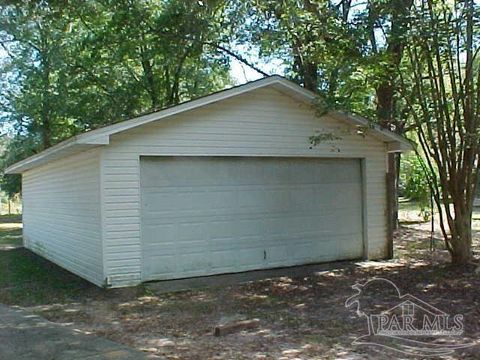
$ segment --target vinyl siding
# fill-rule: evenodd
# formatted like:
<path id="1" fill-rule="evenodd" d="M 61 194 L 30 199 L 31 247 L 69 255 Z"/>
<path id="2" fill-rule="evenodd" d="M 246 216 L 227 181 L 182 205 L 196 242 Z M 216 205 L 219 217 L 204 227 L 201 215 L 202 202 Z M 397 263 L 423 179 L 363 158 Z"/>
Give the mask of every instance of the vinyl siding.
<path id="1" fill-rule="evenodd" d="M 141 281 L 142 259 L 140 225 L 140 155 L 199 156 L 274 156 L 364 158 L 365 185 L 365 209 L 368 216 L 364 221 L 367 239 L 368 257 L 372 259 L 385 257 L 387 248 L 386 239 L 386 192 L 385 183 L 386 161 L 386 144 L 369 136 L 364 137 L 357 135 L 352 127 L 327 117 L 318 118 L 310 105 L 299 102 L 273 89 L 259 89 L 239 96 L 174 116 L 111 136 L 110 144 L 102 149 L 101 160 L 104 213 L 104 231 L 105 271 L 113 287 L 135 284 Z M 315 147 L 310 146 L 309 139 L 316 131 L 336 133 L 342 139 L 324 143 Z"/>
<path id="2" fill-rule="evenodd" d="M 103 272 L 100 191 L 100 160 L 98 148 L 55 161 L 28 171 L 23 174 L 22 192 L 24 209 L 23 217 L 24 227 L 24 243 L 27 248 L 74 273 L 98 285 L 102 285 L 104 281 Z"/>

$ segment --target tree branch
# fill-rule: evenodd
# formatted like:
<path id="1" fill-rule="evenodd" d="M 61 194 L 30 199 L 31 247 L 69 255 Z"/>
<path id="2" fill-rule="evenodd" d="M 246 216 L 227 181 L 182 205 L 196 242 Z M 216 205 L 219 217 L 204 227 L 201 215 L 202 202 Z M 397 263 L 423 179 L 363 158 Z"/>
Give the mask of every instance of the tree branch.
<path id="1" fill-rule="evenodd" d="M 223 52 L 241 62 L 262 75 L 266 77 L 270 76 L 270 75 L 251 63 L 243 57 L 224 47 L 218 44 L 217 44 L 210 42 L 204 42 L 204 44 L 212 47 Z"/>

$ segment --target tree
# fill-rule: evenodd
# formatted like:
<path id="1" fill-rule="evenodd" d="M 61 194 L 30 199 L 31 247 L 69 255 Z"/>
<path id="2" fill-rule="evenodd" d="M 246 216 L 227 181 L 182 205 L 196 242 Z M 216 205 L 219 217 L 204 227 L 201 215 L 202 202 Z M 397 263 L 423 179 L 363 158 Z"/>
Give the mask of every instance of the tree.
<path id="1" fill-rule="evenodd" d="M 2 168 L 78 133 L 123 120 L 145 112 L 152 111 L 221 89 L 230 84 L 228 55 L 215 49 L 223 43 L 222 20 L 226 9 L 223 1 L 187 2 L 179 0 L 134 1 L 92 0 L 65 3 L 52 0 L 37 2 L 4 1 L 0 5 L 0 45 L 6 56 L 0 59 L 0 82 L 2 89 L 0 96 L 0 120 L 8 130 L 11 138 L 2 164 Z M 18 177 L 5 176 L 2 181 L 12 189 L 19 189 Z M 16 146 L 23 142 L 26 147 L 22 150 Z"/>
<path id="2" fill-rule="evenodd" d="M 364 69 L 361 63 L 363 43 L 362 31 L 352 20 L 351 5 L 353 1 L 283 0 L 249 0 L 236 2 L 235 12 L 236 16 L 242 16 L 247 19 L 241 24 L 235 40 L 239 43 L 245 43 L 259 48 L 261 56 L 268 60 L 272 57 L 283 59 L 286 66 L 286 75 L 304 87 L 320 94 L 329 106 L 345 108 L 364 114 L 373 114 L 371 107 L 371 94 L 373 89 L 368 86 Z"/>
<path id="3" fill-rule="evenodd" d="M 0 153 L 0 168 L 4 169 L 15 162 L 31 155 L 35 154 L 35 149 L 37 149 L 38 145 L 31 136 L 21 135 L 17 135 L 13 138 L 4 137 L 4 143 Z M 21 192 L 21 183 L 20 175 L 5 175 L 0 178 L 0 189 L 11 199 Z"/>
<path id="4" fill-rule="evenodd" d="M 399 83 L 399 78 L 396 71 L 402 60 L 406 43 L 405 35 L 410 21 L 410 11 L 414 0 L 391 0 L 387 1 L 377 0 L 368 0 L 367 5 L 367 10 L 361 15 L 370 48 L 372 60 L 379 64 L 371 67 L 373 75 L 372 80 L 372 85 L 375 90 L 376 103 L 375 120 L 379 125 L 402 136 L 405 130 L 406 120 L 398 89 Z M 400 169 L 400 154 L 394 153 L 388 153 L 388 179 L 387 184 L 388 199 L 390 256 L 393 256 L 393 230 L 397 228 L 398 222 L 398 196 Z"/>
<path id="5" fill-rule="evenodd" d="M 408 37 L 406 65 L 411 69 L 412 73 L 406 73 L 400 68 L 398 73 L 402 80 L 401 93 L 406 102 L 418 137 L 421 150 L 427 161 L 430 181 L 440 185 L 433 188 L 433 195 L 440 215 L 442 232 L 453 263 L 466 264 L 472 260 L 472 234 L 471 225 L 473 205 L 480 165 L 480 75 L 479 68 L 475 65 L 479 55 L 478 32 L 479 9 L 474 0 L 456 1 L 452 2 L 445 0 L 416 0 Z"/>
<path id="6" fill-rule="evenodd" d="M 16 127 L 18 131 L 38 134 L 38 150 L 49 147 L 61 138 L 71 135 L 68 125 L 68 118 L 63 115 L 62 109 L 64 105 L 64 91 L 67 79 L 64 69 L 64 54 L 62 50 L 65 44 L 62 37 L 63 29 L 66 23 L 59 8 L 52 8 L 44 3 L 38 4 L 26 3 L 8 5 L 0 8 L 0 43 L 7 54 L 7 58 L 2 65 L 2 73 L 4 89 L 1 96 L 2 111 L 1 115 L 2 121 Z"/>
<path id="7" fill-rule="evenodd" d="M 135 113 L 154 110 L 202 95 L 225 87 L 230 81 L 228 74 L 228 58 L 214 53 L 204 45 L 207 40 L 214 41 L 221 35 L 216 26 L 221 20 L 224 8 L 211 0 L 207 5 L 200 2 L 188 2 L 175 0 L 163 1 L 98 0 L 91 3 L 89 8 L 84 5 L 75 8 L 72 21 L 81 41 L 72 49 L 76 54 L 73 66 L 80 76 L 79 87 L 91 84 L 93 89 L 103 84 L 102 90 L 109 98 L 118 100 L 124 104 L 130 104 L 123 117 L 130 117 Z"/>

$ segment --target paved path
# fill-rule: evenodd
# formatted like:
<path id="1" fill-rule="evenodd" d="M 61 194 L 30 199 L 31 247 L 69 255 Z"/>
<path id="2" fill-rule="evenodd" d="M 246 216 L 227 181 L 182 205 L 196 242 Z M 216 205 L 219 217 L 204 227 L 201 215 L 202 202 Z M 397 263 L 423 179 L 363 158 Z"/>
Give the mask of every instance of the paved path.
<path id="1" fill-rule="evenodd" d="M 144 353 L 113 342 L 109 340 L 80 332 L 68 327 L 50 322 L 39 316 L 31 314 L 17 307 L 13 308 L 0 304 L 0 360 L 7 360 L 84 360 L 114 360 L 152 359 Z"/>

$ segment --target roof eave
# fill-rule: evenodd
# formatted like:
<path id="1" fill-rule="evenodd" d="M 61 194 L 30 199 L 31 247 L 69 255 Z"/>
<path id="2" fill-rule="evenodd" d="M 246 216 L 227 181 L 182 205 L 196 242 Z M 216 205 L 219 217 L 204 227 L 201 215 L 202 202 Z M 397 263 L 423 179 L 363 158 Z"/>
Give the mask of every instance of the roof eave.
<path id="1" fill-rule="evenodd" d="M 272 87 L 281 92 L 286 92 L 299 100 L 312 104 L 317 97 L 315 93 L 289 81 L 281 76 L 275 75 L 232 88 L 152 113 L 141 116 L 102 128 L 87 132 L 64 141 L 42 152 L 12 165 L 5 170 L 5 174 L 17 174 L 59 158 L 76 153 L 90 147 L 109 145 L 110 135 L 125 131 L 142 125 L 187 111 L 192 110 L 251 91 L 268 86 Z M 364 118 L 344 112 L 337 111 L 332 113 L 335 117 L 347 122 L 372 128 L 377 136 L 387 143 L 391 143 L 390 147 L 392 152 L 410 151 L 413 147 L 408 140 L 398 135 L 377 126 L 373 126 Z"/>
<path id="2" fill-rule="evenodd" d="M 20 174 L 35 167 L 66 156 L 71 155 L 102 145 L 99 141 L 95 142 L 89 142 L 81 141 L 76 137 L 74 137 L 58 144 L 38 154 L 29 157 L 6 168 L 4 172 L 6 174 Z"/>
<path id="3" fill-rule="evenodd" d="M 380 139 L 388 144 L 387 152 L 403 152 L 412 151 L 414 148 L 412 143 L 406 138 L 391 131 L 384 129 L 377 125 L 372 123 L 366 119 L 360 116 L 341 111 L 335 111 L 332 115 L 335 117 L 340 118 L 352 124 L 352 125 L 361 126 L 374 131 L 374 135 Z"/>

